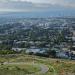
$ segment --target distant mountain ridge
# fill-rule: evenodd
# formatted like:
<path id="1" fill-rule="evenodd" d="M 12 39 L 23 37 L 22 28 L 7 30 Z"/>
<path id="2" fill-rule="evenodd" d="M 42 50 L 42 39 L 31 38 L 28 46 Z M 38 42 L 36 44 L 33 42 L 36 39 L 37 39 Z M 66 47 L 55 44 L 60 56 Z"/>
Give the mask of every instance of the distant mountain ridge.
<path id="1" fill-rule="evenodd" d="M 61 10 L 63 11 L 54 11 L 40 12 L 3 12 L 5 13 L 1 12 L 0 15 L 0 17 L 8 17 L 21 18 L 26 18 L 24 17 L 29 18 L 41 18 L 42 16 L 42 18 L 55 17 L 75 17 L 75 10 L 70 10 L 72 11 L 67 10 L 69 11 L 65 11 Z"/>

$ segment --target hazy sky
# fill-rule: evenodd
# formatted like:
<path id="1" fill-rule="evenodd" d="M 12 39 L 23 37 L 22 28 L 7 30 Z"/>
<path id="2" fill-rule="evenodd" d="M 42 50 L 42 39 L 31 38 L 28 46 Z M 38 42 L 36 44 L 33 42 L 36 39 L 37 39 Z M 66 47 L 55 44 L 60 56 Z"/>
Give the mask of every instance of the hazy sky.
<path id="1" fill-rule="evenodd" d="M 0 13 L 3 12 L 44 12 L 57 11 L 63 11 L 61 10 L 66 11 L 72 12 L 72 9 L 74 13 L 75 7 L 75 0 L 0 0 Z"/>

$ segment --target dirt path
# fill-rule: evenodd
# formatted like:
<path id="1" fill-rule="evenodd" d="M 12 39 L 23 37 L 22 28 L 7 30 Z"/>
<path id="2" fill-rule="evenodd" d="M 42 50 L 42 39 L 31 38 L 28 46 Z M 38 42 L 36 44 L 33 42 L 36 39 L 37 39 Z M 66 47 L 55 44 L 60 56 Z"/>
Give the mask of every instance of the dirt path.
<path id="1" fill-rule="evenodd" d="M 57 73 L 54 67 L 50 65 L 49 66 L 53 71 L 53 75 L 57 75 Z M 45 62 L 47 60 L 41 59 L 36 58 L 37 60 L 41 60 Z"/>
<path id="2" fill-rule="evenodd" d="M 36 74 L 27 74 L 25 75 L 29 75 L 42 74 L 46 74 L 44 73 L 48 72 L 49 69 L 46 65 L 42 64 L 30 63 L 25 62 L 27 63 L 24 62 L 11 62 L 13 63 L 8 62 L 10 63 L 6 62 L 3 64 L 12 64 L 10 65 L 17 64 L 29 64 L 30 65 L 39 66 L 41 70 L 40 71 L 35 73 Z"/>

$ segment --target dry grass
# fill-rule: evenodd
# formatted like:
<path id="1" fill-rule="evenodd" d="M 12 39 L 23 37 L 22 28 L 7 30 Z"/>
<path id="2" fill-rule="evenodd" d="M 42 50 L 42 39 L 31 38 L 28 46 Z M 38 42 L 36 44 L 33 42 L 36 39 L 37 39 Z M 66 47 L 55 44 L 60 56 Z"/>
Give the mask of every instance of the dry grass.
<path id="1" fill-rule="evenodd" d="M 17 56 L 11 58 L 10 57 L 7 57 L 7 60 L 6 57 L 2 57 L 0 58 L 0 61 L 7 62 L 9 61 L 9 62 L 34 62 L 34 63 L 38 63 L 38 64 L 41 63 L 41 64 L 44 64 L 47 65 L 49 67 L 49 71 L 46 74 L 39 74 L 39 75 L 75 75 L 75 61 L 71 61 L 71 60 L 64 60 L 64 59 L 62 60 L 62 59 L 52 59 L 52 58 L 37 57 L 37 56 L 32 56 L 32 55 L 30 56 L 30 55 L 17 55 Z M 21 71 L 21 72 L 19 71 L 20 72 L 18 75 L 20 75 L 20 73 L 21 73 L 21 75 L 23 75 L 23 73 L 22 73 L 23 71 Z M 12 74 L 8 74 L 8 75 L 12 75 Z M 36 71 L 33 69 L 34 71 Z M 13 73 L 11 72 L 11 73 Z M 31 68 L 30 68 L 31 69 Z M 6 72 L 5 72 L 6 73 Z M 0 74 L 1 75 L 1 74 Z M 2 74 L 3 75 L 3 74 Z M 16 75 L 17 75 L 17 74 Z"/>

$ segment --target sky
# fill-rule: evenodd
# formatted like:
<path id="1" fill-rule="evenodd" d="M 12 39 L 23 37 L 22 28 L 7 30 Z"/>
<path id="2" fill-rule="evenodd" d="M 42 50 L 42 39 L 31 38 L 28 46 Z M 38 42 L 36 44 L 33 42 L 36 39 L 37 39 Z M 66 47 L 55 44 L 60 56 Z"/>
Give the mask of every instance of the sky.
<path id="1" fill-rule="evenodd" d="M 49 15 L 52 14 L 52 16 L 54 12 L 54 16 L 56 13 L 57 15 L 62 14 L 60 15 L 65 15 L 72 16 L 70 15 L 75 16 L 75 0 L 0 0 L 0 14 L 1 14 L 9 12 L 16 12 L 21 13 L 21 12 L 25 13 L 29 12 L 27 13 L 35 13 L 37 15 L 38 12 L 38 15 L 45 14 L 45 17 L 47 13 L 47 17 L 49 13 Z"/>

